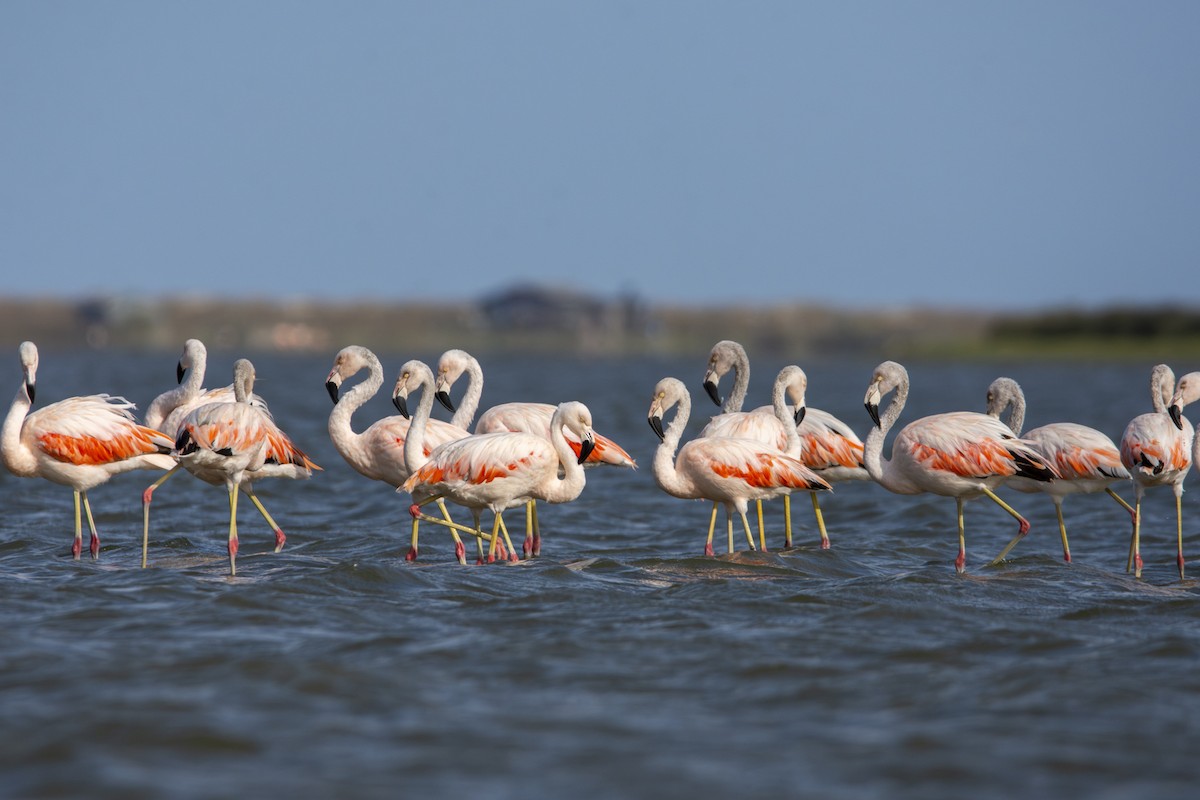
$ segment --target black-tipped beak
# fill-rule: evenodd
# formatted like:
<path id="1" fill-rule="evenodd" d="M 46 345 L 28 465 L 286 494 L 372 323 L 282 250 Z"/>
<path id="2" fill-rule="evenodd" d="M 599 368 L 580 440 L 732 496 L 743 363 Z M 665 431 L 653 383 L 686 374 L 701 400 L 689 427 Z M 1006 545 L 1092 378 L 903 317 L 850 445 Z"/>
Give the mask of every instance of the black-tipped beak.
<path id="1" fill-rule="evenodd" d="M 406 398 L 397 394 L 392 399 L 393 404 L 399 413 L 406 418 L 411 418 L 408 410 Z"/>
<path id="2" fill-rule="evenodd" d="M 177 363 L 176 375 L 177 377 L 177 383 L 182 383 L 186 370 L 186 369 L 182 361 Z"/>
<path id="3" fill-rule="evenodd" d="M 339 386 L 333 381 L 326 381 L 325 387 L 333 403 L 336 405 L 339 400 Z"/>
<path id="4" fill-rule="evenodd" d="M 455 412 L 455 407 L 447 391 L 437 391 L 435 396 L 439 403 L 450 412 Z"/>
<path id="5" fill-rule="evenodd" d="M 30 382 L 26 382 L 26 390 L 30 400 L 31 404 L 35 401 L 36 389 L 34 383 Z"/>
<path id="6" fill-rule="evenodd" d="M 881 426 L 880 418 L 878 412 L 878 404 L 866 403 L 865 407 L 873 422 L 877 428 Z"/>
<path id="7" fill-rule="evenodd" d="M 589 436 L 582 439 L 579 453 L 577 461 L 578 464 L 583 464 L 594 450 L 595 444 L 594 439 L 590 436 Z"/>
<path id="8" fill-rule="evenodd" d="M 718 406 L 722 405 L 723 401 L 720 396 L 718 387 L 716 383 L 707 379 L 703 385 L 706 392 L 713 402 Z"/>
<path id="9" fill-rule="evenodd" d="M 794 422 L 797 426 L 801 424 L 806 415 L 807 410 L 806 406 L 802 406 L 797 408 L 793 416 Z"/>
<path id="10" fill-rule="evenodd" d="M 1169 406 L 1168 411 L 1171 419 L 1177 428 L 1183 430 L 1181 406 L 1173 405 Z"/>
<path id="11" fill-rule="evenodd" d="M 665 435 L 662 424 L 662 417 L 657 415 L 648 417 L 648 423 L 661 442 L 665 439 Z"/>

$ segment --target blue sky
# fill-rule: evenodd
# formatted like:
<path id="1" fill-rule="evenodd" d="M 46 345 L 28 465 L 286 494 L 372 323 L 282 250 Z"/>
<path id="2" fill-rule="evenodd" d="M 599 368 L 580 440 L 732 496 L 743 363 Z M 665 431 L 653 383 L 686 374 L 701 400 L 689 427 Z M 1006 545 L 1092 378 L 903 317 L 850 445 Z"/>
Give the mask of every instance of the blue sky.
<path id="1" fill-rule="evenodd" d="M 817 302 L 854 307 L 923 305 L 1010 309 L 1200 300 L 1195 279 L 1200 251 L 1200 3 L 1190 2 L 441 2 L 0 2 L 0 294 L 79 296 L 97 294 L 466 301 L 517 282 L 551 283 L 606 294 L 630 292 L 653 304 L 724 305 Z"/>

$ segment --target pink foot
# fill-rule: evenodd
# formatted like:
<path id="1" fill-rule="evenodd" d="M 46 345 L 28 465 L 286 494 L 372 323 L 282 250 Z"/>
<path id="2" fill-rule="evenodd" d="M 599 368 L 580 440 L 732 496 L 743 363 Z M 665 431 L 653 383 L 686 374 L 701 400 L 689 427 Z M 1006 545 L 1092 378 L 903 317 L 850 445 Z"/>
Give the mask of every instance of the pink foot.
<path id="1" fill-rule="evenodd" d="M 1179 571 L 1180 579 L 1183 580 L 1185 573 L 1185 560 L 1183 555 L 1179 554 L 1177 558 L 1177 562 Z"/>
<path id="2" fill-rule="evenodd" d="M 236 557 L 239 549 L 239 540 L 235 538 L 229 541 L 228 548 L 228 552 L 231 558 Z"/>
<path id="3" fill-rule="evenodd" d="M 1135 554 L 1134 560 L 1134 564 L 1136 573 L 1140 576 L 1143 566 L 1143 560 L 1140 554 Z"/>
<path id="4" fill-rule="evenodd" d="M 142 501 L 144 506 L 151 504 L 152 496 L 154 491 L 153 487 L 148 487 L 143 493 Z"/>
<path id="5" fill-rule="evenodd" d="M 456 543 L 455 548 L 455 555 L 460 564 L 464 565 L 466 564 L 465 553 L 465 546 L 461 541 Z"/>
<path id="6" fill-rule="evenodd" d="M 414 518 L 418 518 L 421 513 L 419 504 L 415 504 L 410 505 L 409 510 L 410 515 Z"/>
<path id="7" fill-rule="evenodd" d="M 711 557 L 715 555 L 713 547 L 711 543 L 706 543 L 705 550 L 703 555 Z"/>
<path id="8" fill-rule="evenodd" d="M 1031 527 L 1029 522 L 1025 519 L 1021 517 L 1019 524 L 1019 534 L 1024 537 L 1029 531 Z"/>
<path id="9" fill-rule="evenodd" d="M 484 565 L 485 561 L 483 557 L 482 556 L 477 558 L 476 565 Z"/>
<path id="10" fill-rule="evenodd" d="M 411 562 L 417 560 L 418 555 L 418 551 L 416 547 L 409 546 L 410 548 L 406 555 L 406 561 Z"/>
<path id="11" fill-rule="evenodd" d="M 1069 552 L 1070 551 L 1064 551 L 1064 561 L 1067 563 L 1071 563 L 1071 556 Z"/>
<path id="12" fill-rule="evenodd" d="M 81 539 L 76 538 L 73 542 L 71 550 L 74 559 L 78 561 L 80 558 L 82 550 L 82 544 Z"/>
<path id="13" fill-rule="evenodd" d="M 489 553 L 487 557 L 487 563 L 493 563 L 496 561 L 496 557 L 493 553 Z"/>
<path id="14" fill-rule="evenodd" d="M 821 543 L 821 550 L 829 550 L 831 547 L 831 542 L 827 539 L 823 539 Z"/>
<path id="15" fill-rule="evenodd" d="M 523 556 L 526 558 L 530 558 L 533 553 L 533 542 L 531 537 L 527 537 L 523 543 Z"/>
<path id="16" fill-rule="evenodd" d="M 98 537 L 92 534 L 89 549 L 93 560 L 98 559 L 100 547 L 100 541 Z M 1182 566 L 1181 571 L 1182 573 Z"/>
<path id="17" fill-rule="evenodd" d="M 508 552 L 505 546 L 502 542 L 497 543 L 496 553 L 497 557 L 503 560 L 507 560 L 508 556 Z M 489 559 L 490 562 L 493 559 Z"/>
<path id="18" fill-rule="evenodd" d="M 540 534 L 534 534 L 533 557 L 539 557 L 540 555 L 541 543 Z"/>
<path id="19" fill-rule="evenodd" d="M 516 562 L 520 561 L 520 557 L 513 551 L 509 556 L 509 562 Z"/>
<path id="20" fill-rule="evenodd" d="M 965 573 L 965 551 L 960 551 L 955 561 L 956 571 L 960 574 Z"/>
<path id="21" fill-rule="evenodd" d="M 281 529 L 275 529 L 275 547 L 274 552 L 279 553 L 283 548 L 286 541 L 286 537 L 284 533 Z"/>

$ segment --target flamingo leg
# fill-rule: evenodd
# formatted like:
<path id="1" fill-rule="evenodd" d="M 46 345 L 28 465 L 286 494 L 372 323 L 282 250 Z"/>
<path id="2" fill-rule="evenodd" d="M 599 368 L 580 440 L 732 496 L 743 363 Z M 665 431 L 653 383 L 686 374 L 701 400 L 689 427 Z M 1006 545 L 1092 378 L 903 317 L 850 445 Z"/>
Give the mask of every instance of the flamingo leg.
<path id="1" fill-rule="evenodd" d="M 1135 492 L 1135 508 L 1133 530 L 1130 548 L 1130 556 L 1127 565 L 1127 573 L 1132 567 L 1135 571 L 1135 577 L 1140 579 L 1142 568 L 1142 560 L 1140 554 L 1140 524 L 1141 516 L 1140 512 L 1141 500 L 1141 491 Z"/>
<path id="2" fill-rule="evenodd" d="M 80 495 L 79 491 L 73 491 L 74 507 L 74 522 L 75 522 L 73 543 L 71 550 L 73 557 L 77 562 L 80 558 L 82 549 L 82 524 Z"/>
<path id="3" fill-rule="evenodd" d="M 228 541 L 228 549 L 230 565 L 230 576 L 236 575 L 236 556 L 239 544 L 236 523 L 236 516 L 238 489 L 237 485 L 229 484 L 229 491 L 230 519 Z"/>
<path id="4" fill-rule="evenodd" d="M 733 533 L 732 511 L 727 509 L 726 517 L 727 521 L 727 531 L 728 553 L 732 554 L 734 552 Z M 753 548 L 753 539 L 748 529 L 747 528 L 746 535 L 751 548 Z"/>
<path id="5" fill-rule="evenodd" d="M 93 560 L 98 559 L 100 546 L 100 542 L 94 521 L 88 498 L 86 492 L 81 493 L 83 506 L 90 532 L 90 544 L 89 548 Z"/>
<path id="6" fill-rule="evenodd" d="M 526 531 L 525 540 L 523 543 L 523 554 L 525 558 L 530 558 L 533 554 L 534 509 L 535 505 L 533 500 L 526 501 Z"/>
<path id="7" fill-rule="evenodd" d="M 490 540 L 490 546 L 488 556 L 488 562 L 491 563 L 496 560 L 497 545 L 499 540 L 499 533 L 501 514 L 497 513 L 494 520 L 492 532 Z"/>
<path id="8" fill-rule="evenodd" d="M 956 571 L 961 574 L 965 571 L 965 531 L 963 510 L 964 504 L 963 498 L 956 496 L 959 543 L 958 554 L 955 561 Z"/>
<path id="9" fill-rule="evenodd" d="M 757 511 L 759 538 L 761 550 L 766 553 L 767 547 L 765 537 L 765 532 L 762 501 L 757 501 Z M 753 541 L 751 538 L 751 549 L 753 549 Z"/>
<path id="10" fill-rule="evenodd" d="M 784 495 L 784 502 L 785 541 L 784 548 L 790 550 L 793 546 L 792 527 L 790 495 Z"/>
<path id="11" fill-rule="evenodd" d="M 508 549 L 508 560 L 515 561 L 519 560 L 514 546 L 509 536 L 506 525 L 501 516 L 499 520 L 500 529 L 504 539 L 504 541 Z M 503 559 L 503 554 L 500 555 Z"/>
<path id="12" fill-rule="evenodd" d="M 989 489 L 984 486 L 983 493 L 999 505 L 1014 518 L 1018 520 L 1019 526 L 1018 534 L 1009 542 L 997 557 L 990 562 L 989 566 L 994 566 L 1000 563 L 1021 539 L 1025 537 L 1029 531 L 1030 525 L 1026 519 Z"/>
<path id="13" fill-rule="evenodd" d="M 749 521 L 746 514 L 743 512 L 739 512 L 751 551 L 755 551 L 755 547 L 750 527 Z M 732 531 L 731 533 L 731 543 L 732 541 Z M 761 503 L 760 505 L 760 512 L 761 510 Z"/>
<path id="14" fill-rule="evenodd" d="M 1115 493 L 1115 491 L 1110 488 L 1106 488 L 1105 492 L 1126 509 L 1132 517 L 1134 513 L 1134 508 L 1119 495 Z"/>
<path id="15" fill-rule="evenodd" d="M 826 529 L 819 503 L 818 497 L 816 492 L 810 492 L 815 515 L 821 538 L 821 549 L 829 549 L 831 545 Z"/>
<path id="16" fill-rule="evenodd" d="M 150 505 L 154 491 L 183 467 L 178 463 L 147 488 L 143 493 L 142 501 L 143 505 L 143 525 L 142 558 L 141 564 L 142 568 L 146 568 L 147 564 L 149 529 Z"/>
<path id="17" fill-rule="evenodd" d="M 1062 499 L 1055 497 L 1054 499 L 1063 547 L 1064 561 L 1069 564 L 1071 560 L 1066 528 L 1062 510 Z"/>
<path id="18" fill-rule="evenodd" d="M 536 501 L 530 501 L 530 509 L 533 519 L 533 557 L 540 557 L 540 543 L 541 545 L 540 529 Z"/>
<path id="19" fill-rule="evenodd" d="M 253 491 L 251 485 L 242 485 L 241 489 L 251 500 L 273 531 L 275 536 L 275 545 L 274 552 L 279 553 L 282 549 L 286 540 L 286 536 L 280 527 L 266 510 L 264 506 Z"/>
<path id="20" fill-rule="evenodd" d="M 717 517 L 718 504 L 714 501 L 710 519 L 710 524 L 708 530 L 708 534 L 705 549 L 705 556 L 714 556 L 713 541 L 715 528 L 715 524 Z"/>
<path id="21" fill-rule="evenodd" d="M 1175 497 L 1177 517 L 1177 561 L 1180 580 L 1183 581 L 1185 574 L 1185 562 L 1183 550 L 1182 527 L 1182 511 L 1181 504 L 1182 482 L 1175 485 Z M 86 503 L 86 494 L 85 497 L 85 505 Z"/>

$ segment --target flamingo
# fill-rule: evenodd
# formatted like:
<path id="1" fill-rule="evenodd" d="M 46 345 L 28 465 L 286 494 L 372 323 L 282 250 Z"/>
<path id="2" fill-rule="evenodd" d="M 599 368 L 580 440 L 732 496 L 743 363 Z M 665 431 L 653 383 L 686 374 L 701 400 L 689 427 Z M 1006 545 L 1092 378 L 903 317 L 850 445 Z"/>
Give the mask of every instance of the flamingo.
<path id="1" fill-rule="evenodd" d="M 809 407 L 797 426 L 800 443 L 798 458 L 809 468 L 831 483 L 853 480 L 870 480 L 863 462 L 863 443 L 849 425 L 825 410 Z M 712 347 L 703 383 L 707 394 L 722 410 L 722 414 L 713 418 L 700 435 L 722 435 L 726 425 L 737 424 L 725 418 L 741 410 L 749 383 L 749 360 L 743 347 L 735 341 L 723 340 Z M 823 549 L 829 549 L 830 542 L 817 493 L 810 495 Z M 734 374 L 734 381 L 729 395 L 722 404 L 719 389 L 720 379 L 731 370 Z M 785 548 L 792 548 L 790 497 L 785 497 Z M 767 419 L 774 419 L 769 405 L 755 409 Z M 764 436 L 763 442 L 772 441 Z M 761 532 L 761 510 L 760 506 L 760 536 Z"/>
<path id="2" fill-rule="evenodd" d="M 1110 487 L 1112 483 L 1131 479 L 1128 470 L 1122 465 L 1119 448 L 1108 436 L 1093 428 L 1071 422 L 1053 423 L 1030 430 L 1022 436 L 1025 414 L 1025 397 L 1019 384 L 1011 378 L 1001 377 L 993 381 L 987 392 L 987 414 L 999 419 L 1009 410 L 1008 425 L 1015 435 L 1029 441 L 1054 467 L 1060 479 L 1050 482 L 1044 482 L 1021 477 L 1011 477 L 1004 485 L 1022 492 L 1047 494 L 1054 503 L 1062 541 L 1064 562 L 1070 563 L 1071 558 L 1062 507 L 1066 496 L 1104 491 L 1132 515 L 1135 510 Z M 1018 540 L 1019 536 L 992 561 L 993 565 L 1002 561 Z"/>
<path id="3" fill-rule="evenodd" d="M 785 496 L 795 490 L 813 491 L 830 489 L 829 484 L 794 458 L 777 448 L 754 439 L 738 437 L 707 437 L 694 439 L 679 447 L 691 410 L 691 398 L 683 382 L 667 376 L 656 384 L 648 414 L 648 422 L 660 440 L 653 462 L 654 480 L 663 491 L 681 499 L 706 499 L 714 502 L 704 554 L 712 556 L 717 504 L 724 504 L 726 511 L 728 551 L 733 552 L 733 511 L 738 511 L 751 550 L 755 549 L 747 514 L 749 501 Z M 789 424 L 782 388 L 787 382 L 777 381 L 774 408 L 791 440 L 796 438 L 794 423 Z M 665 414 L 677 406 L 676 414 L 664 432 L 662 421 Z"/>
<path id="4" fill-rule="evenodd" d="M 233 403 L 236 399 L 233 384 L 208 391 L 202 388 L 206 371 L 207 351 L 202 341 L 193 338 L 185 341 L 183 351 L 175 369 L 178 386 L 159 395 L 150 404 L 144 418 L 145 424 L 166 434 L 174 442 L 182 422 L 192 410 L 208 403 Z M 155 491 L 178 472 L 183 466 L 176 462 L 165 474 L 145 489 L 142 496 L 143 514 L 142 569 L 147 566 L 148 552 L 150 508 Z M 247 483 L 242 488 L 271 527 L 282 537 L 281 531 Z M 266 402 L 252 394 L 249 402 L 269 414 Z"/>
<path id="5" fill-rule="evenodd" d="M 406 453 L 412 473 L 402 487 L 417 501 L 410 509 L 416 521 L 422 497 L 445 497 L 476 512 L 476 535 L 481 536 L 477 511 L 487 508 L 495 514 L 488 560 L 494 561 L 500 536 L 504 529 L 502 514 L 505 509 L 534 500 L 555 503 L 569 502 L 577 498 L 584 488 L 586 480 L 582 465 L 594 447 L 591 413 L 583 403 L 573 401 L 560 404 L 551 419 L 549 438 L 527 432 L 502 432 L 473 435 L 436 447 L 420 465 L 416 462 L 433 402 L 433 374 L 422 362 L 412 362 L 412 377 L 409 388 L 421 387 L 423 391 L 406 445 Z M 580 439 L 581 445 L 578 454 L 569 445 L 563 431 L 564 427 Z"/>
<path id="6" fill-rule="evenodd" d="M 378 357 L 368 348 L 351 344 L 337 353 L 325 385 L 334 405 L 329 417 L 328 430 L 332 443 L 349 465 L 365 477 L 383 482 L 395 489 L 402 485 L 410 473 L 404 458 L 404 446 L 410 427 L 410 419 L 403 415 L 392 415 L 376 421 L 360 434 L 355 432 L 351 425 L 352 414 L 377 393 L 383 382 L 383 369 Z M 464 426 L 431 419 L 427 427 L 425 447 L 426 456 L 433 446 L 469 435 Z M 367 378 L 339 397 L 343 382 L 365 369 L 369 372 Z M 406 555 L 406 560 L 415 560 L 417 554 L 415 546 Z M 450 520 L 449 512 L 439 499 L 438 504 L 446 519 Z M 457 539 L 457 532 L 451 533 Z"/>
<path id="7" fill-rule="evenodd" d="M 871 478 L 890 491 L 899 494 L 931 493 L 956 498 L 959 544 L 955 567 L 960 574 L 965 570 L 965 536 L 963 509 L 966 500 L 985 494 L 1018 521 L 1020 538 L 1029 531 L 1029 522 L 994 493 L 993 489 L 1015 475 L 1041 481 L 1052 481 L 1055 477 L 1054 469 L 1029 443 L 1018 439 L 1004 423 L 986 414 L 967 412 L 951 412 L 924 417 L 906 425 L 893 443 L 891 460 L 882 458 L 884 440 L 903 410 L 909 391 L 908 373 L 901 364 L 886 360 L 876 368 L 865 396 L 865 406 L 876 427 L 870 431 L 864 446 L 864 461 Z M 895 395 L 881 416 L 878 408 L 882 398 L 895 390 Z"/>
<path id="8" fill-rule="evenodd" d="M 100 542 L 87 495 L 89 490 L 108 481 L 113 475 L 136 469 L 168 469 L 174 466 L 169 437 L 135 421 L 132 412 L 134 405 L 123 398 L 102 394 L 68 398 L 30 413 L 36 392 L 36 379 L 39 357 L 35 343 L 25 341 L 18 347 L 24 378 L 0 431 L 0 454 L 6 467 L 18 477 L 40 477 L 72 488 L 74 495 L 75 529 L 71 553 L 77 561 L 82 553 L 81 499 L 90 531 L 90 554 L 98 559 Z"/>
<path id="9" fill-rule="evenodd" d="M 468 428 L 476 412 L 482 395 L 483 377 L 482 367 L 474 357 L 460 349 L 450 349 L 439 358 L 436 385 L 436 399 L 453 414 L 452 422 Z M 532 402 L 510 402 L 491 407 L 481 415 L 475 426 L 475 433 L 522 432 L 540 435 L 549 440 L 551 428 L 551 419 L 557 407 L 551 404 Z M 605 464 L 636 469 L 636 462 L 623 448 L 610 438 L 593 431 L 594 447 L 583 463 L 585 468 Z M 540 555 L 541 536 L 537 522 L 536 503 L 531 500 L 526 509 L 526 538 L 522 549 L 526 557 Z M 467 386 L 457 408 L 450 398 L 450 391 L 454 384 L 465 373 L 467 377 Z M 578 454 L 582 443 L 568 428 L 563 432 L 570 447 Z"/>
<path id="10" fill-rule="evenodd" d="M 249 482 L 265 477 L 307 478 L 320 467 L 310 460 L 274 422 L 268 414 L 250 403 L 255 377 L 254 366 L 248 359 L 239 359 L 234 366 L 235 403 L 209 403 L 192 410 L 181 423 L 173 452 L 183 467 L 200 479 L 215 485 L 225 484 L 229 497 L 230 515 L 228 549 L 231 575 L 236 575 L 236 559 L 239 543 L 236 524 L 237 496 L 240 489 L 255 497 Z M 275 552 L 280 552 L 286 539 L 282 531 L 262 509 L 275 532 Z"/>
<path id="11" fill-rule="evenodd" d="M 1127 572 L 1132 566 L 1136 577 L 1141 577 L 1143 563 L 1140 553 L 1141 502 L 1146 489 L 1159 486 L 1171 486 L 1175 496 L 1177 524 L 1177 561 L 1181 580 L 1185 574 L 1182 547 L 1182 515 L 1181 498 L 1184 480 L 1191 466 L 1194 431 L 1181 415 L 1182 403 L 1175 411 L 1174 399 L 1178 394 L 1173 371 L 1166 364 L 1158 364 L 1151 371 L 1150 389 L 1154 411 L 1136 416 L 1128 424 L 1120 440 L 1121 462 L 1131 474 L 1135 496 L 1133 529 Z"/>

